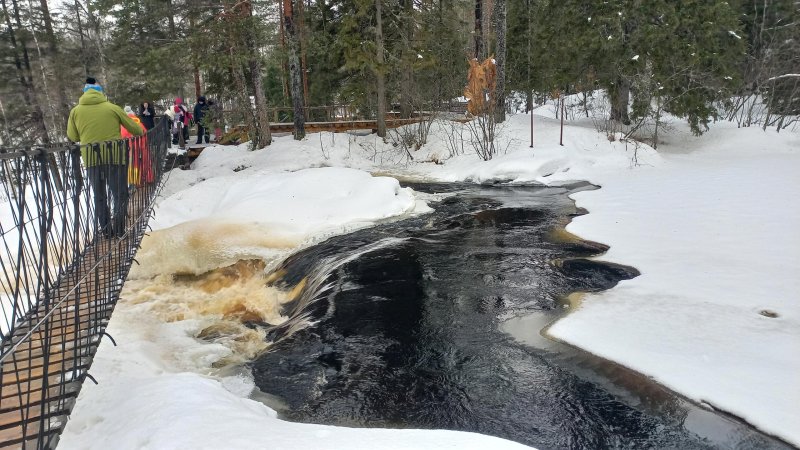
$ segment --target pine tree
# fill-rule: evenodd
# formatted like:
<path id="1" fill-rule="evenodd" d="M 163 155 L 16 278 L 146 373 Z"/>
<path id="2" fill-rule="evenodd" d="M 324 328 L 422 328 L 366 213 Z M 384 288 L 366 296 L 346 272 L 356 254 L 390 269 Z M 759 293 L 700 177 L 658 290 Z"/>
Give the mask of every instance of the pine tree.
<path id="1" fill-rule="evenodd" d="M 96 4 L 99 13 L 113 18 L 114 24 L 107 46 L 106 57 L 111 70 L 109 85 L 105 87 L 117 103 L 136 105 L 144 101 L 152 102 L 157 99 L 171 99 L 177 96 L 185 97 L 187 84 L 192 76 L 190 58 L 193 46 L 187 41 L 188 25 L 182 27 L 174 22 L 173 13 L 169 8 L 176 6 L 162 0 L 126 0 L 122 1 L 102 0 Z M 172 20 L 165 22 L 161 19 L 168 15 Z M 181 9 L 187 13 L 194 10 Z"/>
<path id="2" fill-rule="evenodd" d="M 625 123 L 638 122 L 654 114 L 654 103 L 660 109 L 686 119 L 695 133 L 700 133 L 709 121 L 718 114 L 714 104 L 729 97 L 736 85 L 737 64 L 743 49 L 737 37 L 740 29 L 735 8 L 727 2 L 710 2 L 703 0 L 670 1 L 610 0 L 602 2 L 560 1 L 541 0 L 534 33 L 539 44 L 534 52 L 545 68 L 539 71 L 537 82 L 540 91 L 554 90 L 577 93 L 578 88 L 593 85 L 607 90 L 610 100 L 611 120 Z M 631 96 L 633 96 L 633 109 L 629 109 Z"/>

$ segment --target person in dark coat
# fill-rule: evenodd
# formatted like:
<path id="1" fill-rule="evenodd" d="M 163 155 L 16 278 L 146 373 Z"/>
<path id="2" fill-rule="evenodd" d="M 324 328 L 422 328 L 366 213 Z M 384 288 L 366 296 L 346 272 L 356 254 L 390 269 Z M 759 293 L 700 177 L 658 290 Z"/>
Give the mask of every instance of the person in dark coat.
<path id="1" fill-rule="evenodd" d="M 208 105 L 205 96 L 198 96 L 196 105 L 194 107 L 194 119 L 197 125 L 197 140 L 196 144 L 201 144 L 204 137 L 206 143 L 209 143 L 210 137 L 206 123 L 204 119 L 208 111 Z"/>
<path id="2" fill-rule="evenodd" d="M 146 128 L 148 130 L 152 129 L 155 125 L 155 109 L 151 103 L 144 101 L 139 107 L 138 115 L 142 123 Z"/>
<path id="3" fill-rule="evenodd" d="M 209 130 L 213 130 L 215 138 L 214 139 L 216 143 L 222 138 L 222 123 L 223 125 L 222 109 L 221 105 L 215 102 L 211 99 L 207 100 L 208 109 L 205 115 L 205 122 L 204 126 Z"/>

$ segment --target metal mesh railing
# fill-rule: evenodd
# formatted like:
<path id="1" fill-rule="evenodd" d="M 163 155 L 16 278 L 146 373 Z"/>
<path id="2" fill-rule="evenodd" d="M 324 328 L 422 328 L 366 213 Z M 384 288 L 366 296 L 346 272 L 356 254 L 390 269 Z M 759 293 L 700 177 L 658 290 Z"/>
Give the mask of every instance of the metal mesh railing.
<path id="1" fill-rule="evenodd" d="M 102 336 L 145 230 L 164 170 L 164 163 L 170 139 L 166 121 L 161 121 L 144 136 L 92 145 L 0 150 L 0 365 L 0 448 L 54 448 L 82 384 L 87 377 L 92 358 Z"/>

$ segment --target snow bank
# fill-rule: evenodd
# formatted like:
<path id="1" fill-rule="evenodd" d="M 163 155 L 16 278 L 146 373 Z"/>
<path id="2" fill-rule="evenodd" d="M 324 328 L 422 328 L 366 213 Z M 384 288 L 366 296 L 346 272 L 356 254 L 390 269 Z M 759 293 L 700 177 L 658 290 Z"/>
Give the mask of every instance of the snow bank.
<path id="1" fill-rule="evenodd" d="M 636 266 L 643 275 L 623 283 L 609 291 L 588 296 L 580 308 L 548 329 L 550 335 L 648 375 L 685 396 L 739 416 L 763 430 L 800 446 L 800 385 L 796 382 L 800 367 L 800 278 L 797 271 L 800 264 L 800 211 L 794 205 L 800 192 L 800 141 L 797 134 L 768 132 L 718 125 L 709 135 L 690 142 L 677 136 L 662 148 L 673 153 L 666 156 L 666 163 L 656 169 L 631 171 L 623 174 L 597 172 L 593 178 L 604 186 L 600 191 L 575 193 L 577 204 L 591 212 L 574 220 L 567 229 L 585 238 L 610 244 L 611 248 L 601 259 Z"/>
<path id="2" fill-rule="evenodd" d="M 160 201 L 152 231 L 137 256 L 138 262 L 128 280 L 107 331 L 120 343 L 118 348 L 103 340 L 90 369 L 100 385 L 84 385 L 58 448 L 134 449 L 189 448 L 205 449 L 298 448 L 333 449 L 411 449 L 424 448 L 481 449 L 485 448 L 514 449 L 527 447 L 507 441 L 471 433 L 429 430 L 356 429 L 291 423 L 277 419 L 275 411 L 249 397 L 255 388 L 251 375 L 240 366 L 270 345 L 263 331 L 244 326 L 244 320 L 259 320 L 274 324 L 283 322 L 279 306 L 295 296 L 298 288 L 288 291 L 270 285 L 266 269 L 300 247 L 336 233 L 341 233 L 391 218 L 430 210 L 410 189 L 401 189 L 396 179 L 370 176 L 367 172 L 343 168 L 320 168 L 287 172 L 257 165 L 262 153 L 246 153 L 236 148 L 229 150 L 231 158 L 213 162 L 224 151 L 202 158 L 195 173 L 173 172 L 167 186 L 168 196 Z M 254 167 L 242 173 L 237 157 Z"/>
<path id="3" fill-rule="evenodd" d="M 413 213 L 418 205 L 411 189 L 402 189 L 396 179 L 385 177 L 373 177 L 362 171 L 343 168 L 319 168 L 290 172 L 273 172 L 262 170 L 249 170 L 240 174 L 221 171 L 220 175 L 192 185 L 173 194 L 160 202 L 151 225 L 155 232 L 145 238 L 137 258 L 145 263 L 134 268 L 131 276 L 135 278 L 148 277 L 165 273 L 185 273 L 198 274 L 234 263 L 239 260 L 257 258 L 272 262 L 296 249 L 334 234 L 348 232 L 392 217 Z"/>
<path id="4" fill-rule="evenodd" d="M 202 375 L 209 364 L 230 352 L 225 346 L 214 344 L 198 345 L 192 336 L 202 326 L 199 321 L 190 320 L 166 324 L 144 304 L 135 305 L 123 301 L 115 312 L 108 331 L 121 347 L 114 347 L 104 340 L 96 355 L 91 371 L 100 384 L 85 384 L 59 445 L 60 449 L 192 449 L 250 449 L 259 448 L 282 449 L 415 449 L 426 448 L 449 449 L 522 449 L 527 447 L 507 441 L 471 433 L 425 430 L 360 429 L 291 423 L 278 419 L 274 411 L 260 403 L 246 398 L 255 387 L 248 373 L 236 373 L 211 377 Z"/>

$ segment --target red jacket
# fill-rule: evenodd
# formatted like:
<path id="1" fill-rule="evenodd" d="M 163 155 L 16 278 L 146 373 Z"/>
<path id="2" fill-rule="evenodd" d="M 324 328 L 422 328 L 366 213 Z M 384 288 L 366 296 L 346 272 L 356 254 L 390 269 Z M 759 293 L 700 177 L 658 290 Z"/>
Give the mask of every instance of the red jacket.
<path id="1" fill-rule="evenodd" d="M 190 123 L 191 119 L 191 113 L 189 113 L 186 107 L 182 104 L 176 104 L 173 108 L 175 115 L 175 121 L 181 120 L 187 127 Z"/>

